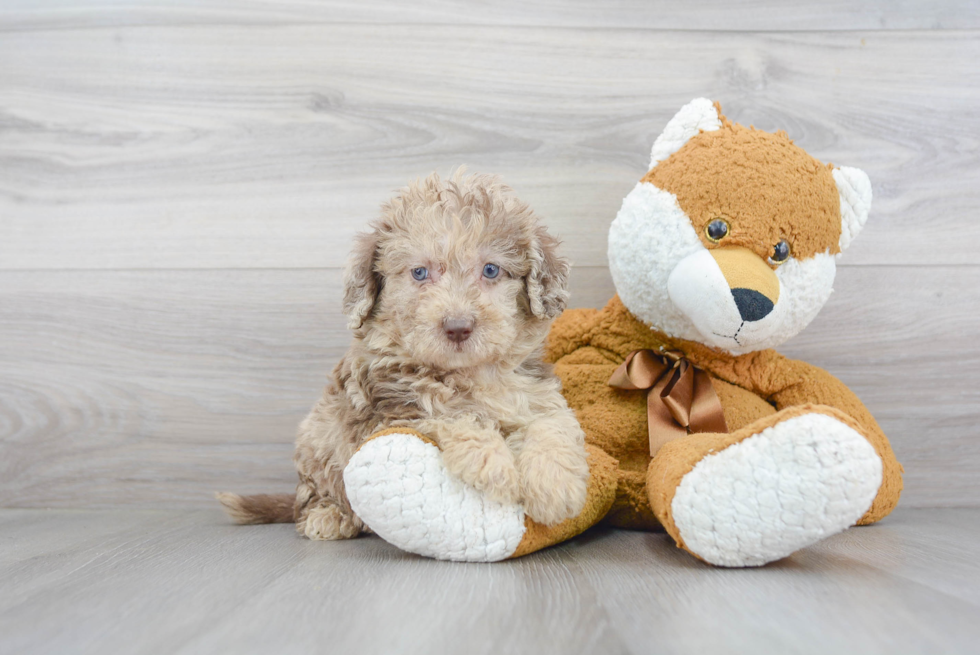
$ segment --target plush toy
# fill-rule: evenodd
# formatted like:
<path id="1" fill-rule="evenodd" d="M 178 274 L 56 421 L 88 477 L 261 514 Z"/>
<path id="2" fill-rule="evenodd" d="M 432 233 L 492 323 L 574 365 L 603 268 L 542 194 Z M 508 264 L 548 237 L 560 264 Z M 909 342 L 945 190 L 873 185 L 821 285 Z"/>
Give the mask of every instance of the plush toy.
<path id="1" fill-rule="evenodd" d="M 609 233 L 609 265 L 618 294 L 602 309 L 568 310 L 554 323 L 547 354 L 586 433 L 592 474 L 587 507 L 578 518 L 548 529 L 525 518 L 519 505 L 505 506 L 492 502 L 447 475 L 437 448 L 422 435 L 391 430 L 366 443 L 348 465 L 344 478 L 354 511 L 378 534 L 406 550 L 443 559 L 492 561 L 522 555 L 568 538 L 600 521 L 623 527 L 666 530 L 678 545 L 702 560 L 721 566 L 755 566 L 779 559 L 852 525 L 877 522 L 896 506 L 902 486 L 902 468 L 873 416 L 844 384 L 820 368 L 781 356 L 772 349 L 801 331 L 817 315 L 832 291 L 836 259 L 864 226 L 872 199 L 868 176 L 858 169 L 824 165 L 799 148 L 783 132 L 769 133 L 729 122 L 713 102 L 697 98 L 679 111 L 653 145 L 650 170 L 625 199 Z"/>

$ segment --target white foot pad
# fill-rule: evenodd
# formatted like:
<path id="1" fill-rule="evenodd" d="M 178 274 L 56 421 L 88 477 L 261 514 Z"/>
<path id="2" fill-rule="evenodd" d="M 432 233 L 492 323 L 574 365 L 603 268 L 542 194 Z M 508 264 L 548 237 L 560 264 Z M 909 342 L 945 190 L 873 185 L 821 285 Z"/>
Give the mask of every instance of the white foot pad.
<path id="1" fill-rule="evenodd" d="M 672 502 L 673 519 L 686 546 L 706 561 L 719 566 L 757 566 L 783 558 L 800 549 L 852 526 L 870 507 L 882 482 L 882 463 L 872 445 L 856 431 L 831 416 L 813 413 L 788 419 L 718 453 L 704 458 L 682 479 Z"/>
<path id="2" fill-rule="evenodd" d="M 406 551 L 433 558 L 457 561 L 490 562 L 504 559 L 514 553 L 525 532 L 523 508 L 518 504 L 504 505 L 487 499 L 480 493 L 449 474 L 436 447 L 408 434 L 388 434 L 370 440 L 353 456 L 344 471 L 344 480 L 347 494 L 353 510 L 374 532 L 390 543 Z"/>

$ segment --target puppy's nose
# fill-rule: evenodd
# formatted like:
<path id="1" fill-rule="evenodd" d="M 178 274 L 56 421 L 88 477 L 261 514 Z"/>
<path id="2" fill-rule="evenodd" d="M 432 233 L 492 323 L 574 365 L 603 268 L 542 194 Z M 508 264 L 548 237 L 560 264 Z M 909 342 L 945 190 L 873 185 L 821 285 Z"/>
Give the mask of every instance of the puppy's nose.
<path id="1" fill-rule="evenodd" d="M 760 320 L 769 314 L 774 309 L 774 304 L 771 300 L 761 293 L 752 289 L 742 288 L 732 288 L 731 292 L 733 296 L 737 307 L 742 319 L 750 322 Z"/>
<path id="2" fill-rule="evenodd" d="M 465 341 L 471 336 L 474 325 L 473 320 L 457 319 L 448 319 L 444 321 L 444 330 L 449 340 L 455 343 L 461 343 Z"/>

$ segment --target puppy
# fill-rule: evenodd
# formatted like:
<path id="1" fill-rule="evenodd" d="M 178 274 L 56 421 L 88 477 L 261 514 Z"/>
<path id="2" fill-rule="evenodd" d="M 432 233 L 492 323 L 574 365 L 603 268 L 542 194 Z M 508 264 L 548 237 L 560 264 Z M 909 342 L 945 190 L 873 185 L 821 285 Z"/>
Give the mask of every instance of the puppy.
<path id="1" fill-rule="evenodd" d="M 457 174 L 449 181 L 434 175 L 403 189 L 384 206 L 371 231 L 358 236 L 345 275 L 344 310 L 354 335 L 350 348 L 336 367 L 322 397 L 299 427 L 294 460 L 300 478 L 295 497 L 218 495 L 228 512 L 238 523 L 296 522 L 298 532 L 313 540 L 348 539 L 367 529 L 348 504 L 342 475 L 347 462 L 366 438 L 386 427 L 410 427 L 432 438 L 441 448 L 448 471 L 494 500 L 507 503 L 522 502 L 527 516 L 548 526 L 577 515 L 585 504 L 588 475 L 583 432 L 561 394 L 559 382 L 540 356 L 551 321 L 565 309 L 569 263 L 556 253 L 558 243 L 538 222 L 531 210 L 494 176 Z"/>

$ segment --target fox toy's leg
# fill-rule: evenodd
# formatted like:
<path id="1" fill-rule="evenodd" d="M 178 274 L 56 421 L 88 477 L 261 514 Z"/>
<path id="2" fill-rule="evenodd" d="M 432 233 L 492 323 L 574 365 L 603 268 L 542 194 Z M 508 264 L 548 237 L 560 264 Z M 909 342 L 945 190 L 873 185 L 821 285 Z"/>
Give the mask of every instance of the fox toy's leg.
<path id="1" fill-rule="evenodd" d="M 539 525 L 527 518 L 520 504 L 496 502 L 450 475 L 434 442 L 410 429 L 390 429 L 373 436 L 354 454 L 344 472 L 345 487 L 353 510 L 368 527 L 387 541 L 404 550 L 429 557 L 458 561 L 496 561 L 521 556 L 560 542 L 578 534 L 599 521 L 609 511 L 615 496 L 617 473 L 617 462 L 599 449 L 587 446 L 590 475 L 585 508 L 578 516 L 551 527 Z"/>
<path id="2" fill-rule="evenodd" d="M 730 434 L 696 434 L 670 442 L 661 449 L 648 468 L 647 487 L 654 513 L 678 545 L 703 560 L 719 566 L 758 566 L 779 559 L 855 524 L 868 510 L 882 486 L 882 460 L 853 419 L 830 407 L 812 405 L 788 408 Z"/>

